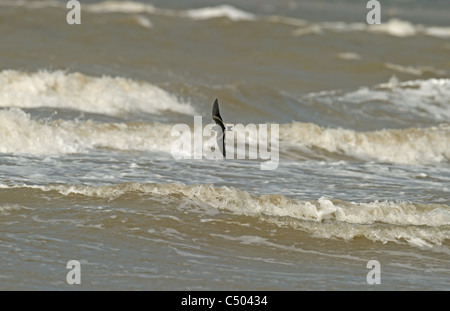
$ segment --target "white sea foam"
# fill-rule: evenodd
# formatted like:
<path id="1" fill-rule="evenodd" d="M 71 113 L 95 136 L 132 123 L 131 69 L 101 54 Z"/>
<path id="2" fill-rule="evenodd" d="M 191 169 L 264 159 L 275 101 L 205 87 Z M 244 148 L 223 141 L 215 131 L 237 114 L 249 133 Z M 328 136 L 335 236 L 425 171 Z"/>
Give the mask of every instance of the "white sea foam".
<path id="1" fill-rule="evenodd" d="M 450 38 L 450 27 L 438 27 L 432 26 L 434 27 L 427 27 L 424 29 L 424 33 L 430 36 L 442 38 Z"/>
<path id="2" fill-rule="evenodd" d="M 230 5 L 220 5 L 212 7 L 204 7 L 195 9 L 183 10 L 176 10 L 157 8 L 150 4 L 132 1 L 102 1 L 104 2 L 92 3 L 87 3 L 83 4 L 83 10 L 90 13 L 101 14 L 109 13 L 140 14 L 140 13 L 187 18 L 195 20 L 203 20 L 222 17 L 227 18 L 233 21 L 250 20 L 255 20 L 255 15 L 251 13 L 244 11 Z M 0 5 L 21 6 L 25 6 L 33 8 L 37 8 L 54 7 L 65 8 L 64 4 L 60 2 L 51 0 L 41 0 L 39 1 L 28 2 L 14 1 L 6 1 L 0 2 Z"/>
<path id="3" fill-rule="evenodd" d="M 73 153 L 84 153 L 97 148 L 106 148 L 127 151 L 161 152 L 170 153 L 174 142 L 181 138 L 172 136 L 172 124 L 127 123 L 95 123 L 91 121 L 66 121 L 62 120 L 50 121 L 37 120 L 18 108 L 0 110 L 0 152 L 7 153 L 46 155 L 55 155 Z M 319 148 L 336 155 L 346 155 L 366 160 L 407 164 L 411 165 L 439 163 L 449 161 L 450 157 L 450 124 L 442 124 L 436 127 L 424 128 L 413 128 L 401 130 L 385 130 L 369 132 L 358 132 L 353 130 L 324 128 L 310 123 L 292 123 L 280 125 L 280 152 L 305 148 L 312 150 Z M 201 150 L 192 150 L 193 154 Z M 205 136 L 203 143 L 207 141 Z M 199 147 L 205 148 L 204 144 Z"/>
<path id="4" fill-rule="evenodd" d="M 319 34 L 325 31 L 340 32 L 352 32 L 359 31 L 384 34 L 401 38 L 421 35 L 425 35 L 444 39 L 450 37 L 450 27 L 444 27 L 426 26 L 413 23 L 399 19 L 394 18 L 380 24 L 370 25 L 363 23 L 330 22 L 322 22 L 318 23 L 308 22 L 303 24 L 299 24 L 297 29 L 292 32 L 292 35 L 297 36 L 312 34 Z M 279 22 L 275 19 L 272 19 L 273 22 Z"/>
<path id="5" fill-rule="evenodd" d="M 165 139 L 170 139 L 171 126 L 159 124 L 129 123 L 102 123 L 98 124 L 91 121 L 83 122 L 58 120 L 53 122 L 46 122 L 32 119 L 30 115 L 17 108 L 12 108 L 7 110 L 0 110 L 0 134 L 2 138 L 0 142 L 0 153 L 11 153 L 41 155 L 54 155 L 74 153 L 83 153 L 96 148 L 108 148 L 127 151 L 145 151 L 170 152 L 170 142 L 166 142 Z"/>
<path id="6" fill-rule="evenodd" d="M 54 0 L 41 0 L 35 1 L 13 0 L 2 0 L 1 2 L 0 0 L 0 5 L 7 6 L 25 6 L 28 8 L 35 9 L 39 9 L 51 7 L 60 8 L 64 7 L 65 9 L 65 3 L 64 6 L 61 2 Z"/>
<path id="7" fill-rule="evenodd" d="M 156 8 L 153 6 L 148 4 L 131 1 L 106 1 L 93 4 L 87 4 L 83 7 L 88 11 L 94 13 L 107 13 L 111 12 L 122 13 L 143 13 L 190 18 L 194 20 L 205 20 L 207 19 L 224 17 L 234 21 L 247 20 L 254 20 L 255 16 L 252 14 L 228 5 L 222 5 L 211 7 L 205 7 L 196 9 L 184 10 L 176 10 Z"/>
<path id="8" fill-rule="evenodd" d="M 194 135 L 188 135 L 178 136 L 172 132 L 174 125 L 170 124 L 150 123 L 97 123 L 92 121 L 66 120 L 47 121 L 32 118 L 30 114 L 19 108 L 0 109 L 0 153 L 43 155 L 55 155 L 79 153 L 88 153 L 95 149 L 113 149 L 123 151 L 164 152 L 170 157 L 175 156 L 190 158 L 195 154 L 201 154 L 208 149 L 208 142 L 212 136 L 201 137 L 202 144 L 196 144 Z M 176 143 L 182 141 L 183 145 L 194 147 L 187 151 L 183 148 L 171 150 Z M 237 133 L 241 140 L 245 140 L 245 132 Z M 250 142 L 254 144 L 258 142 L 254 141 Z"/>
<path id="9" fill-rule="evenodd" d="M 389 21 L 379 24 L 369 25 L 368 30 L 372 32 L 376 32 L 385 33 L 394 36 L 399 37 L 403 37 L 416 36 L 419 31 L 419 27 L 412 24 L 412 23 L 398 19 L 390 19 Z"/>
<path id="10" fill-rule="evenodd" d="M 430 115 L 434 118 L 443 122 L 450 120 L 450 79 L 436 79 L 431 79 L 400 82 L 396 79 L 392 79 L 388 83 L 384 83 L 373 87 L 363 87 L 356 91 L 348 93 L 340 97 L 340 100 L 351 102 L 381 101 L 404 107 L 406 109 L 419 115 L 422 114 Z"/>
<path id="11" fill-rule="evenodd" d="M 358 54 L 353 52 L 341 52 L 337 54 L 337 58 L 344 60 L 354 61 L 356 60 L 360 60 L 362 58 L 361 55 Z"/>
<path id="12" fill-rule="evenodd" d="M 144 3 L 132 1 L 104 1 L 96 3 L 88 4 L 83 4 L 83 9 L 89 12 L 96 13 L 108 13 L 112 12 L 121 13 L 134 13 L 132 14 L 141 13 L 155 13 L 156 11 L 155 7 L 152 5 Z"/>
<path id="13" fill-rule="evenodd" d="M 133 1 L 104 1 L 93 4 L 85 4 L 83 8 L 87 11 L 93 13 L 108 13 L 112 12 L 130 14 L 143 13 L 190 18 L 194 20 L 203 20 L 224 17 L 233 21 L 248 20 L 254 20 L 255 18 L 254 14 L 246 12 L 229 5 L 222 5 L 211 7 L 204 7 L 196 9 L 184 10 L 176 10 L 157 8 L 152 5 Z"/>
<path id="14" fill-rule="evenodd" d="M 158 87 L 146 82 L 137 82 L 127 78 L 105 76 L 101 77 L 91 77 L 78 73 L 67 73 L 63 71 L 40 71 L 33 73 L 27 73 L 14 70 L 0 71 L 0 107 L 13 107 L 30 108 L 47 107 L 73 109 L 85 112 L 98 113 L 115 116 L 130 113 L 140 113 L 159 114 L 164 111 L 172 111 L 184 114 L 192 115 L 196 112 L 189 103 L 181 100 L 174 95 Z"/>
<path id="15" fill-rule="evenodd" d="M 385 67 L 389 69 L 403 73 L 409 74 L 417 76 L 420 76 L 426 73 L 431 73 L 435 75 L 442 76 L 446 75 L 446 71 L 442 69 L 437 69 L 430 66 L 405 66 L 397 64 L 389 63 L 385 63 Z"/>
<path id="16" fill-rule="evenodd" d="M 248 20 L 254 20 L 256 15 L 241 10 L 229 5 L 220 5 L 213 7 L 206 7 L 197 9 L 193 9 L 185 11 L 186 16 L 195 20 L 202 20 L 221 17 L 225 17 L 233 21 Z"/>
<path id="17" fill-rule="evenodd" d="M 240 189 L 229 187 L 216 188 L 210 185 L 156 184 L 127 183 L 117 185 L 93 187 L 89 186 L 56 185 L 42 186 L 27 186 L 45 191 L 55 191 L 65 196 L 76 195 L 108 199 L 116 199 L 126 194 L 134 193 L 169 196 L 179 199 L 184 197 L 194 202 L 198 202 L 220 210 L 228 211 L 241 215 L 246 215 L 258 217 L 270 217 L 264 219 L 284 226 L 289 225 L 300 229 L 320 238 L 337 238 L 349 240 L 359 237 L 364 237 L 370 240 L 384 243 L 389 242 L 405 242 L 418 247 L 430 247 L 444 244 L 450 237 L 450 207 L 442 204 L 418 204 L 402 202 L 382 202 L 358 203 L 333 200 L 323 197 L 317 200 L 305 201 L 288 198 L 282 195 L 263 195 L 258 197 Z"/>
<path id="18" fill-rule="evenodd" d="M 398 37 L 407 37 L 419 35 L 425 35 L 445 39 L 450 38 L 450 27 L 438 26 L 427 26 L 413 23 L 396 18 L 391 19 L 378 25 L 369 25 L 365 23 L 327 22 L 319 22 L 321 23 L 310 22 L 300 19 L 274 15 L 268 16 L 257 16 L 254 14 L 226 4 L 212 7 L 207 7 L 185 10 L 177 10 L 158 8 L 150 4 L 132 1 L 114 1 L 110 0 L 96 3 L 87 3 L 83 4 L 83 10 L 95 14 L 115 13 L 132 14 L 151 14 L 174 17 L 188 18 L 199 21 L 214 18 L 227 18 L 233 21 L 260 21 L 274 23 L 279 23 L 292 26 L 300 27 L 292 32 L 294 36 L 299 36 L 309 34 L 319 34 L 325 31 L 347 32 L 362 31 L 385 34 Z M 21 1 L 14 1 L 2 0 L 0 5 L 9 6 L 26 6 L 33 9 L 42 9 L 48 7 L 66 9 L 65 3 L 53 0 Z"/>
<path id="19" fill-rule="evenodd" d="M 140 15 L 137 15 L 133 17 L 134 21 L 139 25 L 145 28 L 149 29 L 153 28 L 153 25 L 150 19 L 144 16 Z"/>
<path id="20" fill-rule="evenodd" d="M 450 160 L 450 124 L 441 124 L 440 126 L 427 128 L 412 128 L 401 130 L 383 130 L 368 132 L 359 132 L 354 130 L 325 128 L 319 126 L 311 123 L 293 123 L 280 126 L 280 145 L 283 149 L 301 147 L 322 149 L 332 153 L 342 154 L 368 160 L 380 162 L 386 162 L 415 165 L 444 162 Z"/>
<path id="21" fill-rule="evenodd" d="M 153 13 L 157 11 L 155 7 L 149 4 L 133 1 L 114 1 L 106 1 L 94 3 L 82 3 L 82 10 L 92 13 L 125 13 L 129 14 L 144 13 Z M 61 1 L 51 0 L 23 1 L 14 1 L 4 0 L 0 1 L 0 5 L 11 6 L 26 6 L 27 8 L 38 9 L 43 9 L 51 7 L 56 8 L 66 9 L 66 3 Z"/>

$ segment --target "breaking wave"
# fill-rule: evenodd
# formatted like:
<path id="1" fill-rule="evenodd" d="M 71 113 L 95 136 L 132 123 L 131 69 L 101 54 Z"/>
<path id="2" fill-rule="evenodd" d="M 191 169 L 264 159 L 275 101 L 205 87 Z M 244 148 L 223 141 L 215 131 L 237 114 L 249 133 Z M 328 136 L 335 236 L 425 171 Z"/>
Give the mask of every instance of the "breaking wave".
<path id="1" fill-rule="evenodd" d="M 196 9 L 182 10 L 175 10 L 158 8 L 150 4 L 132 1 L 102 1 L 104 2 L 92 3 L 87 3 L 83 4 L 83 10 L 94 14 L 111 13 L 138 14 L 151 14 L 188 18 L 195 20 L 204 20 L 214 18 L 227 18 L 233 21 L 250 20 L 255 20 L 255 15 L 254 14 L 241 10 L 230 5 L 220 5 L 212 7 L 205 7 Z M 0 5 L 19 6 L 25 6 L 36 9 L 50 7 L 61 8 L 65 8 L 65 4 L 52 0 L 42 0 L 40 1 L 25 2 L 21 1 L 1 1 Z"/>
<path id="2" fill-rule="evenodd" d="M 93 149 L 104 148 L 125 151 L 142 151 L 170 153 L 177 136 L 172 136 L 173 125 L 156 123 L 98 123 L 91 121 L 63 120 L 47 121 L 33 119 L 31 115 L 18 108 L 0 110 L 0 134 L 3 138 L 0 142 L 0 153 L 20 153 L 42 155 L 54 155 L 72 153 L 86 153 Z M 337 157 L 345 155 L 363 160 L 398 163 L 411 165 L 447 162 L 450 160 L 450 124 L 442 124 L 436 127 L 422 128 L 413 128 L 398 130 L 390 129 L 368 132 L 362 132 L 346 129 L 324 128 L 314 124 L 297 122 L 280 125 L 280 151 L 289 153 L 307 151 L 312 154 L 319 149 L 332 153 L 328 156 L 333 160 L 333 153 Z M 203 138 L 205 144 L 208 138 Z"/>
<path id="3" fill-rule="evenodd" d="M 353 157 L 380 162 L 388 162 L 413 165 L 446 162 L 450 161 L 450 124 L 442 124 L 439 126 L 427 128 L 411 128 L 399 130 L 390 129 L 368 132 L 361 132 L 345 129 L 338 129 L 324 128 L 311 123 L 300 123 L 285 124 L 280 127 L 280 146 L 284 146 L 284 149 L 289 148 L 317 148 L 332 153 L 341 154 Z"/>
<path id="4" fill-rule="evenodd" d="M 363 87 L 356 91 L 345 94 L 339 97 L 338 100 L 354 103 L 360 103 L 374 101 L 391 103 L 417 115 L 430 116 L 434 119 L 445 121 L 450 120 L 450 79 L 439 79 L 415 80 L 400 82 L 394 76 L 389 82 L 380 84 L 374 87 Z"/>
<path id="5" fill-rule="evenodd" d="M 275 22 L 291 25 L 298 28 L 292 31 L 292 36 L 298 36 L 320 34 L 327 31 L 336 32 L 353 32 L 357 31 L 384 34 L 402 38 L 423 35 L 444 39 L 445 39 L 450 37 L 450 27 L 425 26 L 418 24 L 414 24 L 410 22 L 395 18 L 390 19 L 389 21 L 376 25 L 370 25 L 363 23 L 330 22 L 323 22 L 315 23 L 289 18 L 277 17 L 273 17 L 268 20 Z"/>
<path id="6" fill-rule="evenodd" d="M 197 9 L 192 9 L 185 12 L 186 16 L 195 20 L 202 20 L 221 17 L 225 17 L 233 21 L 248 20 L 254 20 L 256 15 L 241 10 L 229 5 L 221 5 L 214 7 L 208 7 Z"/>
<path id="7" fill-rule="evenodd" d="M 92 113 L 98 113 L 113 116 L 119 116 L 123 114 L 136 113 L 159 114 L 165 111 L 170 111 L 190 115 L 194 115 L 195 111 L 189 102 L 185 102 L 179 99 L 174 95 L 158 87 L 146 82 L 137 82 L 127 78 L 105 76 L 99 77 L 92 77 L 77 73 L 67 73 L 63 71 L 40 71 L 33 73 L 27 73 L 14 70 L 0 71 L 0 107 L 10 107 L 31 108 L 46 107 L 70 109 Z"/>
<path id="8" fill-rule="evenodd" d="M 170 137 L 171 126 L 159 124 L 133 123 L 101 123 L 57 120 L 51 122 L 32 119 L 30 115 L 17 108 L 13 108 L 6 110 L 0 110 L 0 135 L 2 139 L 0 143 L 0 152 L 39 155 L 54 155 L 74 153 L 84 153 L 96 148 L 105 148 L 126 151 L 161 151 L 170 152 L 170 144 L 165 143 L 165 138 Z"/>
<path id="9" fill-rule="evenodd" d="M 349 240 L 362 237 L 372 241 L 385 243 L 389 242 L 404 243 L 423 248 L 430 248 L 434 246 L 442 246 L 450 237 L 450 207 L 442 204 L 422 204 L 403 202 L 378 201 L 366 203 L 347 202 L 323 197 L 317 200 L 305 201 L 289 198 L 279 194 L 256 196 L 234 187 L 223 187 L 217 188 L 211 185 L 156 184 L 126 183 L 115 185 L 94 187 L 90 186 L 62 185 L 32 186 L 16 186 L 36 189 L 40 191 L 55 192 L 64 196 L 80 195 L 92 198 L 114 200 L 119 199 L 125 195 L 127 200 L 134 198 L 139 199 L 146 195 L 157 198 L 180 200 L 188 200 L 205 207 L 231 212 L 235 214 L 259 217 L 282 226 L 291 226 L 307 232 L 315 237 L 324 238 L 334 238 Z"/>
<path id="10" fill-rule="evenodd" d="M 132 1 L 103 1 L 103 2 L 83 4 L 83 10 L 95 14 L 112 13 L 135 14 L 151 14 L 176 17 L 187 18 L 195 20 L 205 20 L 215 18 L 226 18 L 232 21 L 257 21 L 273 23 L 280 23 L 298 28 L 292 31 L 293 36 L 299 36 L 313 34 L 319 34 L 326 31 L 339 32 L 348 32 L 361 31 L 385 34 L 397 37 L 408 37 L 422 35 L 445 39 L 450 38 L 450 27 L 428 26 L 413 23 L 396 18 L 392 18 L 388 21 L 378 25 L 369 25 L 365 23 L 325 22 L 309 22 L 302 19 L 288 17 L 276 15 L 270 16 L 257 16 L 254 14 L 237 8 L 230 5 L 221 5 L 185 10 L 177 10 L 158 8 L 150 4 Z M 16 1 L 2 0 L 0 5 L 15 6 L 26 6 L 32 9 L 39 9 L 48 7 L 59 8 L 66 8 L 64 3 L 53 0 L 25 1 Z M 149 28 L 147 23 L 140 26 Z"/>

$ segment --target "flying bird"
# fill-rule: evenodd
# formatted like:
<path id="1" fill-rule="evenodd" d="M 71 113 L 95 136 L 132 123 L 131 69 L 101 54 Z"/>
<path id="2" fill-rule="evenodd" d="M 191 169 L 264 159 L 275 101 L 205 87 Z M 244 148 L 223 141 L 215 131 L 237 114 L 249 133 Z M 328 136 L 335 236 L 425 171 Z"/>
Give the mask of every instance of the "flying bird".
<path id="1" fill-rule="evenodd" d="M 217 134 L 216 138 L 217 144 L 224 157 L 226 157 L 225 138 L 225 134 L 226 128 L 223 121 L 219 110 L 218 99 L 216 99 L 213 105 L 212 113 L 212 117 L 215 122 L 215 123 L 220 126 L 215 128 L 217 128 Z"/>

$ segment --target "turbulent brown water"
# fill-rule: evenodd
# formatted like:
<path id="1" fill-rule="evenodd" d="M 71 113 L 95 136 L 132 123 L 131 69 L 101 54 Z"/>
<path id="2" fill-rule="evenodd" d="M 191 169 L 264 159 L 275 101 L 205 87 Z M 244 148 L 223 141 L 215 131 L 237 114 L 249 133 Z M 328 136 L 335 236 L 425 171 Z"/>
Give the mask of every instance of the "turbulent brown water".
<path id="1" fill-rule="evenodd" d="M 162 1 L 144 2 L 122 1 L 82 1 L 81 25 L 67 25 L 66 1 L 0 1 L 0 277 L 0 289 L 163 290 L 374 290 L 450 290 L 450 48 L 449 1 L 394 1 L 382 5 L 382 24 L 367 25 L 365 3 L 358 1 L 323 2 L 319 1 Z M 180 123 L 195 131 L 194 116 L 202 116 L 203 126 L 212 123 L 211 110 L 214 99 L 219 98 L 221 114 L 227 124 L 279 125 L 279 157 L 274 170 L 263 170 L 265 159 L 195 159 L 180 159 L 173 149 L 177 139 L 173 128 Z M 77 259 L 81 266 L 81 285 L 67 284 L 68 261 Z M 367 281 L 369 260 L 380 262 L 381 285 L 370 285 Z M 192 147 L 192 155 L 205 150 L 192 139 L 182 141 Z"/>

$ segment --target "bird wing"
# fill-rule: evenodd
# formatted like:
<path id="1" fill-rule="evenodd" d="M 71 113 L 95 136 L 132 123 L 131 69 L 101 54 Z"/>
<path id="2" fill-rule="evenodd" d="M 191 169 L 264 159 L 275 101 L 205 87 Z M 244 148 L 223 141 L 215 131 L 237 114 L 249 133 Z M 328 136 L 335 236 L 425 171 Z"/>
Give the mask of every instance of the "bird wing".
<path id="1" fill-rule="evenodd" d="M 225 143 L 225 129 L 226 129 L 219 110 L 218 100 L 216 99 L 213 105 L 212 116 L 212 117 L 216 124 L 220 126 L 220 131 L 218 128 L 217 132 L 216 141 L 224 157 L 226 156 Z"/>

